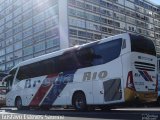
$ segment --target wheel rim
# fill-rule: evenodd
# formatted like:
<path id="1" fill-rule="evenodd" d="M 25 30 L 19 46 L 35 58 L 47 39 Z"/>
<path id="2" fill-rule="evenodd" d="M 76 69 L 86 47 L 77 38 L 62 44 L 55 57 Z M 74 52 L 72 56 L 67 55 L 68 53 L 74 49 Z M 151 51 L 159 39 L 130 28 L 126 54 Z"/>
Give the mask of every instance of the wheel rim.
<path id="1" fill-rule="evenodd" d="M 83 99 L 81 98 L 77 98 L 75 102 L 76 107 L 79 109 L 80 109 L 84 108 L 84 104 L 85 104 Z"/>

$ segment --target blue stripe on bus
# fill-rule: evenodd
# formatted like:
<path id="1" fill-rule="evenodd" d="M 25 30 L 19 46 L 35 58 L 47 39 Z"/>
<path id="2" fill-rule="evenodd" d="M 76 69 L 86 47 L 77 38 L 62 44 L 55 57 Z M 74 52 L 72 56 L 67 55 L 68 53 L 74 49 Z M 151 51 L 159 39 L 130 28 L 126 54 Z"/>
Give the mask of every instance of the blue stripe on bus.
<path id="1" fill-rule="evenodd" d="M 139 72 L 145 80 L 145 81 L 149 81 L 149 80 L 146 76 L 143 71 L 139 71 Z"/>
<path id="2" fill-rule="evenodd" d="M 60 74 L 57 79 L 55 84 L 54 82 L 53 85 L 49 92 L 43 101 L 41 105 L 43 105 L 41 106 L 47 105 L 49 106 L 53 104 L 57 98 L 61 93 L 67 84 L 68 83 L 73 82 L 74 73 L 77 71 L 72 71 L 68 72 L 65 72 Z"/>

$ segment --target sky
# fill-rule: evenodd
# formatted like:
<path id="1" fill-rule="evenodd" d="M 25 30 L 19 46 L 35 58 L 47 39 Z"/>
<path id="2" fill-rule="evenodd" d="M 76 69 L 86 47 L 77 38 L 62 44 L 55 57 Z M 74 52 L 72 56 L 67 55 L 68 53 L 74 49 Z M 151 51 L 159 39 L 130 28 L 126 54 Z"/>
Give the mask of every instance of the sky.
<path id="1" fill-rule="evenodd" d="M 149 0 L 156 4 L 160 5 L 160 0 Z"/>

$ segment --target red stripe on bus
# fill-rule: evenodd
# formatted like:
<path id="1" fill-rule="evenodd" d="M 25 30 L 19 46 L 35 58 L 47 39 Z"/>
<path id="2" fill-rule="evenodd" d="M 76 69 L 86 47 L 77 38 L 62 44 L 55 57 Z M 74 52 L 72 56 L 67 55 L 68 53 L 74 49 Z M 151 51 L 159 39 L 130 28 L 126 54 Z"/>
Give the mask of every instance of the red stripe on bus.
<path id="1" fill-rule="evenodd" d="M 42 83 L 40 87 L 35 95 L 29 105 L 31 106 L 35 106 L 39 105 L 42 100 L 50 88 L 51 88 L 52 84 L 46 85 L 48 86 L 43 85 L 43 83 Z M 58 75 L 52 74 L 54 75 L 49 75 L 46 77 L 47 78 L 42 81 L 44 82 L 46 79 L 51 78 L 56 76 Z M 51 81 L 51 83 L 52 83 L 52 82 Z"/>

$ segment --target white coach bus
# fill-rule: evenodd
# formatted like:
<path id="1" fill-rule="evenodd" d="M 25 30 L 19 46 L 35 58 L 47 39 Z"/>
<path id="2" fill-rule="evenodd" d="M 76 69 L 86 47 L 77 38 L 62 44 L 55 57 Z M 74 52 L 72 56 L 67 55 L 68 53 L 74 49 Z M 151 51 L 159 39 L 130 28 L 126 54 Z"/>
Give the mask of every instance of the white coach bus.
<path id="1" fill-rule="evenodd" d="M 157 71 L 157 61 L 155 47 L 152 41 L 142 36 L 124 33 L 87 44 L 74 47 L 68 49 L 62 50 L 41 56 L 22 62 L 14 67 L 10 72 L 10 76 L 6 79 L 9 89 L 6 98 L 6 106 L 15 106 L 19 109 L 26 107 L 41 107 L 64 106 L 74 106 L 75 109 L 79 111 L 86 110 L 88 106 L 94 106 L 102 108 L 107 108 L 108 105 L 113 105 L 130 102 L 131 103 L 137 100 L 140 102 L 151 102 L 156 101 L 157 97 L 157 81 L 156 77 Z"/>
<path id="2" fill-rule="evenodd" d="M 157 77 L 158 81 L 158 95 L 157 102 L 159 106 L 160 104 L 160 58 L 158 58 L 157 61 L 158 69 L 157 74 L 158 72 L 158 79 Z"/>

